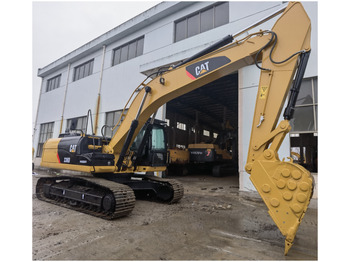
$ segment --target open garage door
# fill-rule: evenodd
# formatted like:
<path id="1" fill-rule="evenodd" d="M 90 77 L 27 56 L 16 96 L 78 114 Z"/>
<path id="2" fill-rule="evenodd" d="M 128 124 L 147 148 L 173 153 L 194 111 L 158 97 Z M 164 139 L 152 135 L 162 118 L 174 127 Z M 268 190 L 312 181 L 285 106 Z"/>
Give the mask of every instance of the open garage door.
<path id="1" fill-rule="evenodd" d="M 166 119 L 168 123 L 167 132 L 169 149 L 177 150 L 178 158 L 173 158 L 169 168 L 170 171 L 179 173 L 180 168 L 186 164 L 184 158 L 189 157 L 189 165 L 186 165 L 185 173 L 202 172 L 210 173 L 215 176 L 228 175 L 238 175 L 238 73 L 234 73 L 221 78 L 189 93 L 175 99 L 166 104 Z"/>

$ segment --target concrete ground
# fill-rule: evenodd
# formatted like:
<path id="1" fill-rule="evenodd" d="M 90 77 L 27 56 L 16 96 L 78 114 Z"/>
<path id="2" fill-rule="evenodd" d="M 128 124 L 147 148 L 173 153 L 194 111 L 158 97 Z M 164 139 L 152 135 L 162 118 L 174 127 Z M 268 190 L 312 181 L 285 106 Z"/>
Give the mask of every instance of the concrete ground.
<path id="1" fill-rule="evenodd" d="M 145 201 L 137 201 L 134 209 L 130 216 L 112 221 L 104 220 L 47 203 L 38 200 L 33 192 L 33 260 L 317 260 L 318 247 L 317 226 L 317 200 L 313 200 L 298 230 L 294 244 L 287 256 L 284 256 L 284 239 L 277 227 L 267 213 L 267 209 L 257 193 L 243 193 L 238 191 L 238 178 L 232 176 L 220 178 L 216 178 L 206 175 L 195 175 L 176 178 L 184 184 L 185 192 L 183 199 L 177 204 L 169 205 Z M 38 178 L 33 174 L 33 189 Z M 36 171 L 44 176 L 46 171 Z"/>

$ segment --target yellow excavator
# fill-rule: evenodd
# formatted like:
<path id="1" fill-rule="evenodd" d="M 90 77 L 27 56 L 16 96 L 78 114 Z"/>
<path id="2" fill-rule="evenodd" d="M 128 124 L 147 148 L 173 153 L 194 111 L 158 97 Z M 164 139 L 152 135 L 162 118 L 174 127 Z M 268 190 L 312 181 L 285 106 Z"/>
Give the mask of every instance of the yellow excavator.
<path id="1" fill-rule="evenodd" d="M 293 115 L 294 108 L 310 52 L 310 44 L 311 22 L 301 3 L 292 1 L 288 5 L 234 35 L 230 35 L 195 55 L 170 68 L 162 69 L 151 75 L 137 87 L 125 107 L 128 111 L 122 114 L 119 127 L 111 139 L 94 135 L 80 134 L 63 134 L 58 138 L 49 139 L 44 145 L 41 166 L 53 169 L 80 171 L 77 175 L 41 177 L 37 182 L 36 193 L 39 199 L 107 219 L 112 219 L 130 214 L 134 206 L 136 197 L 150 197 L 168 203 L 178 202 L 183 195 L 183 186 L 175 180 L 159 178 L 154 176 L 139 175 L 140 172 L 156 172 L 165 170 L 166 149 L 163 128 L 155 126 L 154 117 L 158 108 L 169 101 L 235 71 L 244 66 L 255 64 L 261 71 L 248 155 L 245 170 L 250 174 L 250 178 L 268 208 L 268 212 L 285 238 L 285 255 L 289 251 L 299 226 L 308 207 L 313 191 L 313 178 L 306 169 L 292 161 L 279 161 L 278 150 L 284 138 L 291 128 L 289 122 Z M 247 35 L 246 32 L 281 13 L 272 30 L 260 31 Z M 277 122 L 289 93 L 288 102 L 283 114 L 285 120 Z"/>
<path id="2" fill-rule="evenodd" d="M 192 167 L 197 168 L 204 168 L 211 171 L 212 176 L 218 177 L 222 176 L 226 174 L 235 174 L 237 169 L 234 168 L 238 165 L 234 159 L 234 155 L 235 151 L 234 144 L 234 128 L 230 124 L 228 120 L 225 126 L 213 143 L 197 143 L 188 145 L 189 157 L 189 162 Z"/>

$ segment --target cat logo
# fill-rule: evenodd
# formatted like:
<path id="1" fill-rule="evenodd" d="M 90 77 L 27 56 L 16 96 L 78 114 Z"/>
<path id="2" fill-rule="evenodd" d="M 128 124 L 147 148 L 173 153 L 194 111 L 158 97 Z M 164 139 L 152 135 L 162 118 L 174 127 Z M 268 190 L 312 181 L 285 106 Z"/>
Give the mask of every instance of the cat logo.
<path id="1" fill-rule="evenodd" d="M 196 76 L 198 77 L 200 75 L 205 73 L 209 71 L 209 61 L 208 61 L 204 63 L 199 66 L 196 66 L 195 68 Z"/>
<path id="2" fill-rule="evenodd" d="M 231 62 L 231 61 L 228 57 L 224 56 L 218 56 L 220 57 L 215 57 L 200 61 L 186 67 L 186 74 L 193 80 L 194 80 L 221 67 Z"/>
<path id="3" fill-rule="evenodd" d="M 77 145 L 70 145 L 70 147 L 69 152 L 74 153 L 76 152 L 76 149 Z"/>

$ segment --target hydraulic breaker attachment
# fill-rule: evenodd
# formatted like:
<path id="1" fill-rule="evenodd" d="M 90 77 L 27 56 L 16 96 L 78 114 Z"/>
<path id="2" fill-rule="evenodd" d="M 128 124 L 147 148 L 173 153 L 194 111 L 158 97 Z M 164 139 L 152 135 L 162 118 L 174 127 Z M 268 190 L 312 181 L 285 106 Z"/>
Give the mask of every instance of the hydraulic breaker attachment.
<path id="1" fill-rule="evenodd" d="M 270 147 L 263 152 L 260 156 L 251 163 L 246 166 L 247 172 L 251 174 L 250 179 L 264 201 L 269 210 L 269 214 L 285 238 L 285 256 L 287 254 L 292 245 L 298 228 L 308 207 L 313 191 L 313 179 L 309 171 L 299 165 L 293 163 L 291 159 L 288 161 L 280 161 L 277 152 L 281 142 L 290 128 L 289 121 L 283 120 L 272 134 L 274 137 Z"/>

